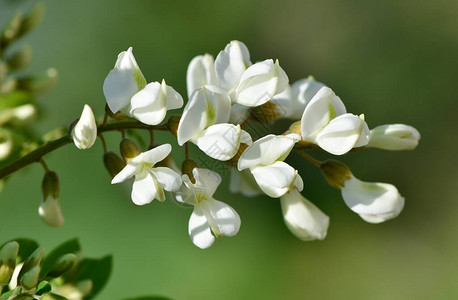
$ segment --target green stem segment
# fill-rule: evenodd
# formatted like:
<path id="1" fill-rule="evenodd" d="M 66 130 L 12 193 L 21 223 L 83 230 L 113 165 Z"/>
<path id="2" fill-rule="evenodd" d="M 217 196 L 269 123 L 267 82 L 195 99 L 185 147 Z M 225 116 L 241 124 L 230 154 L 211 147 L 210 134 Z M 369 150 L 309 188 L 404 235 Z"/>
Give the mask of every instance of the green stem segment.
<path id="1" fill-rule="evenodd" d="M 40 162 L 40 161 L 44 155 L 73 142 L 69 136 L 66 135 L 62 137 L 44 144 L 38 148 L 24 156 L 14 161 L 0 169 L 0 180 L 11 174 L 33 163 Z M 154 126 L 144 124 L 137 121 L 128 121 L 126 122 L 121 122 L 111 123 L 100 125 L 97 129 L 98 134 L 105 132 L 122 130 L 129 129 L 138 129 L 155 130 L 168 131 L 167 123 L 162 124 Z"/>

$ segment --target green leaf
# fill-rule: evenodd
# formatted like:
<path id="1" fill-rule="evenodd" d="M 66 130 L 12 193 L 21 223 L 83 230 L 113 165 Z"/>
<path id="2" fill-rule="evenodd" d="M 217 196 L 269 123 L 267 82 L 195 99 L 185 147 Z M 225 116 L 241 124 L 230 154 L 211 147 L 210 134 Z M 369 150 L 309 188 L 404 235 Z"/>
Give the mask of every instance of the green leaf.
<path id="1" fill-rule="evenodd" d="M 40 282 L 37 288 L 36 295 L 42 295 L 42 294 L 50 292 L 52 288 L 50 283 L 46 281 L 41 281 L 43 282 Z"/>
<path id="2" fill-rule="evenodd" d="M 27 104 L 32 102 L 32 97 L 30 93 L 25 91 L 13 91 L 15 92 L 4 93 L 0 93 L 0 110 L 8 109 L 9 108 L 13 108 L 22 105 Z"/>
<path id="3" fill-rule="evenodd" d="M 10 291 L 4 293 L 0 296 L 0 300 L 5 300 L 9 299 L 9 297 L 13 294 L 14 290 L 10 290 Z"/>
<path id="4" fill-rule="evenodd" d="M 6 244 L 12 241 L 15 241 L 19 243 L 19 248 L 18 257 L 21 259 L 18 261 L 22 262 L 34 252 L 39 246 L 37 242 L 33 240 L 24 238 L 16 238 L 18 239 L 13 239 L 4 243 L 0 247 L 1 248 Z"/>
<path id="5" fill-rule="evenodd" d="M 45 257 L 42 263 L 40 275 L 40 278 L 44 278 L 49 271 L 58 259 L 64 255 L 70 253 L 77 255 L 81 252 L 81 247 L 77 238 L 75 238 L 65 242 L 58 246 L 49 254 Z"/>
<path id="6" fill-rule="evenodd" d="M 112 269 L 112 256 L 110 255 L 104 257 L 100 259 L 83 259 L 77 268 L 76 272 L 72 278 L 67 278 L 73 282 L 76 282 L 88 279 L 92 280 L 93 286 L 91 291 L 85 299 L 92 299 L 96 294 L 100 292 L 108 280 Z"/>

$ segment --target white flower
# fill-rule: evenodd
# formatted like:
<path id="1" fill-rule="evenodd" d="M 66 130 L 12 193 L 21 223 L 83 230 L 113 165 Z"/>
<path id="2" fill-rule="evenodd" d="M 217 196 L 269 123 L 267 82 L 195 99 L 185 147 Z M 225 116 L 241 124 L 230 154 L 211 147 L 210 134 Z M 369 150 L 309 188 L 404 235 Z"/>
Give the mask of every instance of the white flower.
<path id="1" fill-rule="evenodd" d="M 144 124 L 152 125 L 156 125 L 163 121 L 166 115 L 167 110 L 180 108 L 183 104 L 183 100 L 180 94 L 171 87 L 166 84 L 164 79 L 162 83 L 156 82 L 149 83 L 141 90 L 134 95 L 131 99 L 129 114 Z"/>
<path id="2" fill-rule="evenodd" d="M 59 200 L 59 192 L 60 190 L 58 177 L 56 173 L 52 171 L 46 173 L 43 179 L 42 184 L 42 193 L 43 197 L 38 211 L 41 218 L 44 223 L 51 227 L 58 227 L 64 224 L 64 217 L 61 208 Z"/>
<path id="3" fill-rule="evenodd" d="M 346 109 L 340 98 L 336 96 L 332 90 L 323 86 L 307 105 L 303 113 L 301 121 L 301 133 L 303 141 L 314 143 L 318 145 L 323 149 L 328 152 L 335 155 L 341 155 L 346 153 L 355 147 L 361 147 L 367 145 L 370 140 L 370 131 L 364 119 L 364 115 L 358 116 L 352 114 L 346 113 Z"/>
<path id="4" fill-rule="evenodd" d="M 345 181 L 345 185 L 341 190 L 342 196 L 346 204 L 351 210 L 360 215 L 361 218 L 370 223 L 380 223 L 398 216 L 404 207 L 404 199 L 400 194 L 395 186 L 385 183 L 380 183 L 364 182 L 359 180 L 352 175 L 351 178 Z"/>
<path id="5" fill-rule="evenodd" d="M 400 124 L 390 124 L 378 126 L 371 130 L 371 140 L 367 146 L 387 150 L 412 150 L 416 148 L 420 139 L 420 133 L 413 127 L 408 125 Z"/>
<path id="6" fill-rule="evenodd" d="M 182 146 L 185 142 L 190 141 L 194 143 L 209 156 L 216 159 L 225 161 L 231 159 L 237 152 L 241 142 L 247 143 L 251 143 L 251 137 L 245 131 L 241 130 L 240 126 L 226 123 L 228 121 L 231 105 L 230 100 L 226 92 L 217 86 L 206 85 L 205 87 L 195 90 L 185 108 L 179 123 L 177 133 L 178 144 Z"/>
<path id="7" fill-rule="evenodd" d="M 97 136 L 97 126 L 93 112 L 89 105 L 85 104 L 80 118 L 73 128 L 71 134 L 74 143 L 77 148 L 82 149 L 87 149 L 93 146 L 96 140 Z"/>
<path id="8" fill-rule="evenodd" d="M 206 85 L 218 85 L 214 65 L 214 60 L 212 55 L 204 54 L 193 58 L 188 66 L 186 79 L 187 83 L 188 98 L 190 98 L 192 94 L 195 90 L 203 87 Z"/>
<path id="9" fill-rule="evenodd" d="M 296 187 L 300 192 L 303 188 L 303 184 L 302 179 L 294 168 L 283 162 L 293 148 L 295 143 L 299 141 L 300 137 L 296 134 L 290 134 L 285 136 L 268 135 L 256 141 L 243 152 L 238 161 L 238 170 L 241 171 L 245 169 L 249 169 L 262 191 L 271 197 L 276 198 L 280 197 L 290 190 L 291 188 Z"/>
<path id="10" fill-rule="evenodd" d="M 120 111 L 125 115 L 127 115 L 131 99 L 135 94 L 146 86 L 146 80 L 141 71 L 132 53 L 132 46 L 126 51 L 124 51 L 119 54 L 114 68 L 109 73 L 104 81 L 103 90 L 108 106 L 113 113 Z"/>
<path id="11" fill-rule="evenodd" d="M 300 120 L 306 106 L 321 88 L 325 86 L 323 83 L 317 81 L 311 76 L 307 77 L 296 81 L 290 86 L 281 93 L 273 97 L 272 100 L 277 106 L 279 106 L 278 110 L 282 113 L 282 118 L 288 118 L 294 120 Z"/>
<path id="12" fill-rule="evenodd" d="M 329 217 L 323 213 L 320 209 L 300 194 L 297 189 L 292 189 L 281 197 L 281 205 L 285 223 L 290 231 L 298 238 L 305 241 L 316 240 L 322 240 L 326 237 L 329 224 Z"/>
<path id="13" fill-rule="evenodd" d="M 188 229 L 191 239 L 196 246 L 203 249 L 210 247 L 215 240 L 215 237 L 229 236 L 233 236 L 238 233 L 241 223 L 240 218 L 236 211 L 230 206 L 225 203 L 214 199 L 213 195 L 221 181 L 221 177 L 216 173 L 207 169 L 194 168 L 192 172 L 195 181 L 194 185 L 187 175 L 183 175 L 183 185 L 179 194 L 183 202 L 193 205 L 194 209 L 189 221 L 189 225 Z"/>
<path id="14" fill-rule="evenodd" d="M 136 177 L 133 185 L 131 197 L 133 202 L 137 205 L 144 205 L 150 202 L 156 198 L 161 201 L 166 200 L 164 190 L 169 191 L 176 191 L 180 188 L 181 182 L 180 175 L 174 171 L 166 167 L 153 167 L 156 163 L 165 159 L 172 149 L 170 144 L 165 144 L 145 152 L 141 153 L 130 161 L 123 170 L 114 177 L 111 183 L 114 184 L 122 182 L 134 176 Z"/>
<path id="15" fill-rule="evenodd" d="M 215 68 L 218 85 L 226 91 L 232 99 L 232 103 L 237 103 L 242 105 L 251 107 L 261 105 L 268 101 L 275 95 L 283 91 L 287 87 L 288 79 L 287 75 L 279 65 L 278 60 L 274 62 L 272 58 L 252 65 L 249 52 L 246 46 L 242 43 L 238 41 L 231 41 L 218 55 L 215 61 Z"/>

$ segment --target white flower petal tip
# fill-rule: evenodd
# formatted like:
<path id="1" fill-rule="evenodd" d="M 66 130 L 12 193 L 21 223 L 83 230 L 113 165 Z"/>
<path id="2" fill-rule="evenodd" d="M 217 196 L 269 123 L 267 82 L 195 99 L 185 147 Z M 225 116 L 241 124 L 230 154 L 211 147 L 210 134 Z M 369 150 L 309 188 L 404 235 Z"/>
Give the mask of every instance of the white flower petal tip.
<path id="1" fill-rule="evenodd" d="M 228 205 L 213 198 L 213 195 L 221 181 L 221 177 L 216 173 L 208 169 L 194 168 L 193 173 L 196 183 L 192 183 L 187 175 L 183 175 L 183 185 L 179 193 L 179 197 L 183 202 L 194 206 L 194 210 L 189 220 L 188 231 L 193 243 L 200 248 L 204 249 L 210 247 L 216 239 L 214 237 L 233 236 L 238 233 L 241 223 L 240 218 L 236 211 Z"/>
<path id="2" fill-rule="evenodd" d="M 411 126 L 402 124 L 390 124 L 378 126 L 371 130 L 371 140 L 367 146 L 368 147 L 378 148 L 380 149 L 396 151 L 403 150 L 412 150 L 416 148 L 420 140 L 421 136 L 417 129 Z"/>
<path id="3" fill-rule="evenodd" d="M 283 161 L 289 154 L 295 144 L 300 139 L 299 135 L 295 134 L 282 135 L 278 136 L 271 134 L 257 140 L 243 152 L 238 162 L 238 171 L 259 166 L 265 166 L 270 165 L 278 161 Z"/>
<path id="4" fill-rule="evenodd" d="M 113 179 L 111 183 L 114 184 L 122 182 L 132 177 L 135 177 L 132 189 L 131 197 L 134 204 L 139 205 L 144 205 L 149 203 L 155 199 L 162 201 L 166 199 L 164 191 L 178 191 L 182 183 L 181 175 L 169 168 L 165 167 L 154 167 L 155 164 L 165 159 L 171 151 L 171 144 L 164 144 L 145 152 L 141 153 L 130 161 Z"/>
<path id="5" fill-rule="evenodd" d="M 187 70 L 187 87 L 188 97 L 190 98 L 192 94 L 195 90 L 203 87 L 206 85 L 218 85 L 214 65 L 214 60 L 212 55 L 204 54 L 193 58 L 190 63 Z"/>
<path id="6" fill-rule="evenodd" d="M 287 227 L 295 236 L 304 241 L 319 240 L 325 239 L 329 225 L 329 217 L 325 214 L 317 207 L 299 193 L 296 189 L 292 189 L 280 199 L 284 220 Z"/>
<path id="7" fill-rule="evenodd" d="M 72 130 L 71 135 L 74 143 L 77 148 L 82 149 L 87 149 L 93 146 L 96 140 L 97 136 L 97 127 L 94 115 L 91 108 L 86 104 L 84 106 L 82 114 L 79 120 L 75 125 Z"/>
<path id="8" fill-rule="evenodd" d="M 183 100 L 180 94 L 171 87 L 166 85 L 164 79 L 162 83 L 154 82 L 147 85 L 132 97 L 129 114 L 144 124 L 152 125 L 156 125 L 163 121 L 166 115 L 167 110 L 179 108 L 183 105 Z"/>
<path id="9" fill-rule="evenodd" d="M 61 208 L 59 200 L 51 197 L 49 197 L 43 201 L 39 207 L 39 213 L 40 217 L 44 223 L 51 227 L 61 227 L 64 223 L 64 217 Z"/>
<path id="10" fill-rule="evenodd" d="M 195 139 L 195 142 L 199 148 L 209 156 L 217 160 L 226 161 L 230 159 L 236 155 L 239 148 L 242 134 L 240 125 L 236 125 L 224 123 L 210 126 L 206 130 L 202 132 L 200 136 Z"/>
<path id="11" fill-rule="evenodd" d="M 345 186 L 341 190 L 342 196 L 347 206 L 353 211 L 361 216 L 366 221 L 372 223 L 380 223 L 398 216 L 404 207 L 405 200 L 400 194 L 395 186 L 387 183 L 381 183 L 363 182 L 354 177 L 353 177 L 345 182 Z"/>
<path id="12" fill-rule="evenodd" d="M 141 71 L 132 53 L 132 46 L 126 51 L 124 51 L 119 54 L 114 68 L 110 71 L 105 80 L 103 86 L 103 91 L 109 108 L 113 113 L 117 113 L 119 111 L 126 113 L 129 106 L 131 98 L 139 91 L 144 88 L 146 84 L 146 80 Z"/>
<path id="13" fill-rule="evenodd" d="M 272 99 L 275 95 L 280 93 L 286 89 L 288 84 L 288 78 L 285 72 L 278 64 L 278 59 L 275 63 L 270 59 L 257 63 L 249 67 L 243 74 L 236 90 L 235 101 L 239 104 L 252 107 L 261 105 Z"/>
<path id="14" fill-rule="evenodd" d="M 274 198 L 278 198 L 282 196 L 290 190 L 297 187 L 299 190 L 303 190 L 303 182 L 300 176 L 296 170 L 287 164 L 281 161 L 279 161 L 267 166 L 260 166 L 252 168 L 251 172 L 255 180 L 260 188 L 264 193 L 270 197 Z"/>

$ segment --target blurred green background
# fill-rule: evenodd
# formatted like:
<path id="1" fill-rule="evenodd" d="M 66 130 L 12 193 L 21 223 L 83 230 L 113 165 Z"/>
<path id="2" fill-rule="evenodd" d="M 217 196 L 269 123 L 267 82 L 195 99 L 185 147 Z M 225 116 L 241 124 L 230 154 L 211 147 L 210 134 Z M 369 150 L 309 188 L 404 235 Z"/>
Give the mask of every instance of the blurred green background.
<path id="1" fill-rule="evenodd" d="M 86 256 L 97 257 L 112 253 L 115 262 L 111 280 L 98 299 L 119 299 L 130 296 L 162 295 L 177 299 L 456 299 L 458 295 L 458 205 L 457 122 L 458 102 L 455 90 L 458 73 L 458 2 L 451 0 L 354 0 L 292 1 L 253 0 L 211 1 L 205 0 L 145 1 L 91 0 L 69 1 L 45 0 L 47 14 L 42 25 L 22 41 L 32 44 L 35 56 L 29 73 L 51 67 L 58 69 L 61 80 L 51 93 L 37 99 L 45 112 L 35 128 L 42 134 L 58 126 L 68 124 L 79 116 L 85 103 L 91 105 L 96 115 L 102 116 L 105 102 L 102 90 L 103 80 L 114 64 L 118 53 L 132 46 L 138 62 L 148 81 L 160 81 L 163 77 L 185 97 L 185 76 L 188 63 L 194 56 L 205 53 L 216 55 L 232 39 L 244 41 L 250 50 L 253 61 L 277 57 L 292 82 L 311 74 L 332 88 L 342 99 L 351 113 L 365 113 L 370 128 L 387 123 L 403 123 L 415 126 L 422 134 L 420 145 L 414 152 L 389 152 L 371 149 L 341 157 L 361 180 L 394 183 L 406 199 L 405 209 L 398 218 L 379 225 L 365 223 L 345 206 L 338 191 L 329 187 L 314 166 L 292 154 L 288 160 L 298 168 L 307 186 L 303 193 L 332 218 L 327 239 L 320 242 L 302 242 L 290 234 L 283 223 L 279 200 L 264 197 L 246 198 L 228 193 L 226 179 L 214 197 L 232 205 L 242 217 L 242 227 L 237 237 L 220 239 L 208 250 L 200 250 L 192 244 L 187 233 L 187 225 L 191 210 L 181 208 L 169 201 L 137 207 L 130 201 L 130 187 L 126 185 L 111 186 L 109 177 L 102 164 L 102 149 L 99 142 L 86 152 L 69 146 L 46 157 L 48 164 L 59 173 L 61 181 L 61 201 L 66 220 L 64 227 L 56 229 L 47 228 L 38 217 L 42 171 L 39 165 L 30 166 L 13 176 L 0 196 L 0 242 L 17 237 L 28 237 L 38 240 L 48 250 L 67 239 L 79 236 Z M 30 7 L 34 1 L 0 0 L 0 26 L 4 25 L 15 10 Z M 168 134 L 157 135 L 160 142 L 173 142 L 178 163 L 182 160 L 182 152 Z M 112 149 L 117 149 L 119 134 L 107 134 Z M 193 148 L 193 156 L 202 156 Z"/>

